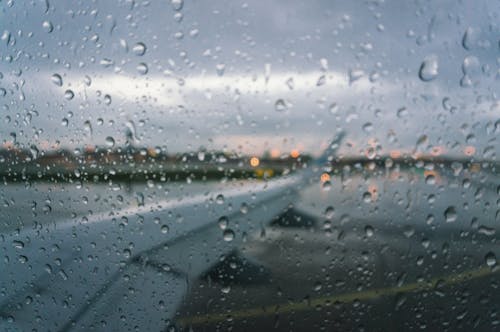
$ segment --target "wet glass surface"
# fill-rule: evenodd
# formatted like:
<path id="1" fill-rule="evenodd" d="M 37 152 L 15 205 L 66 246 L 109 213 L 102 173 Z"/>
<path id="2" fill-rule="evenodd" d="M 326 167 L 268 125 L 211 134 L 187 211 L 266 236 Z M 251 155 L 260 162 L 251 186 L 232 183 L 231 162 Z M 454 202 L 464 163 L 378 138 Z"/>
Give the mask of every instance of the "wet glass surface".
<path id="1" fill-rule="evenodd" d="M 499 5 L 497 0 L 465 1 L 268 1 L 128 0 L 106 1 L 0 0 L 0 331 L 200 331 L 241 330 L 490 331 L 498 329 L 500 188 L 499 165 L 500 110 Z"/>

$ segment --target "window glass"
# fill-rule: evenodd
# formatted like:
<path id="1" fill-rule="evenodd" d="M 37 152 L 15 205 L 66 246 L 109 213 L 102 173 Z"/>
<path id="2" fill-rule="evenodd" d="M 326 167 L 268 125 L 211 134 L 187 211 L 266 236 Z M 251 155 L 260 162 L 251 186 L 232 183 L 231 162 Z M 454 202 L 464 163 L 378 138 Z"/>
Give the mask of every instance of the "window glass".
<path id="1" fill-rule="evenodd" d="M 0 0 L 0 331 L 251 330 L 445 330 L 494 330 L 498 328 L 498 227 L 500 220 L 499 142 L 500 132 L 500 7 L 498 1 L 421 1 L 374 0 L 358 1 L 122 0 L 110 1 Z"/>

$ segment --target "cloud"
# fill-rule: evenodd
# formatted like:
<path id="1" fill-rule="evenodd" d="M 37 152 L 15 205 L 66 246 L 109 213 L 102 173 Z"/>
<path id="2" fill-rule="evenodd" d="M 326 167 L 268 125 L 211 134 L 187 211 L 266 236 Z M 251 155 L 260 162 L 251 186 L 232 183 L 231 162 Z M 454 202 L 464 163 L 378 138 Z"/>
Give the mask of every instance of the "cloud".
<path id="1" fill-rule="evenodd" d="M 3 55 L 1 87 L 7 92 L 0 99 L 4 112 L 0 132 L 8 141 L 11 132 L 16 132 L 18 142 L 26 145 L 60 141 L 60 145 L 102 144 L 107 136 L 113 136 L 120 145 L 128 122 L 134 122 L 143 145 L 166 145 L 172 150 L 195 149 L 199 146 L 238 148 L 242 137 L 246 140 L 253 137 L 256 143 L 246 144 L 260 150 L 268 142 L 303 142 L 305 148 L 313 150 L 340 128 L 347 131 L 349 139 L 359 147 L 366 145 L 368 139 L 376 139 L 383 147 L 412 148 L 420 135 L 428 135 L 430 145 L 447 145 L 448 151 L 465 144 L 469 135 L 474 135 L 476 145 L 481 148 L 492 144 L 491 124 L 498 120 L 498 45 L 498 7 L 494 1 L 479 1 L 471 11 L 470 4 L 447 1 L 432 3 L 389 1 L 251 1 L 185 1 L 180 16 L 167 1 L 151 2 L 121 2 L 117 5 L 103 2 L 92 8 L 84 4 L 51 3 L 47 11 L 43 2 L 15 2 L 13 6 L 2 8 L 0 15 L 6 33 L 0 34 L 0 51 Z M 438 61 L 438 76 L 430 82 L 419 81 L 418 72 L 423 60 L 434 55 Z M 461 87 L 465 58 L 470 60 L 470 86 Z M 54 73 L 60 74 L 64 82 L 61 88 L 50 82 Z M 138 41 L 145 45 L 144 55 L 133 50 Z M 466 47 L 462 44 L 464 32 L 473 31 Z M 44 21 L 50 21 L 53 27 L 52 33 L 42 29 Z M 68 101 L 64 96 L 69 88 L 76 96 Z M 143 76 L 138 68 L 143 63 L 149 68 Z"/>

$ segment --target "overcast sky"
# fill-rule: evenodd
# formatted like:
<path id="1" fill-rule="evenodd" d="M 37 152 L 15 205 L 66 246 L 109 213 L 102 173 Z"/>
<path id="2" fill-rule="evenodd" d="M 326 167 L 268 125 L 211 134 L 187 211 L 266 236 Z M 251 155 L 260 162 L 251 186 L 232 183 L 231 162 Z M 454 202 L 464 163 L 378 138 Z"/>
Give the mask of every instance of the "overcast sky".
<path id="1" fill-rule="evenodd" d="M 428 151 L 438 144 L 450 153 L 460 152 L 467 146 L 474 146 L 478 157 L 494 158 L 499 153 L 500 119 L 500 1 L 403 1 L 399 0 L 377 1 L 237 1 L 166 0 L 156 1 L 57 1 L 53 0 L 9 1 L 0 1 L 0 94 L 1 116 L 0 133 L 3 143 L 16 140 L 19 144 L 47 149 L 54 146 L 69 147 L 105 145 L 107 137 L 113 137 L 117 146 L 124 143 L 126 127 L 135 129 L 137 145 L 166 147 L 168 151 L 196 150 L 201 147 L 256 154 L 274 148 L 284 151 L 295 148 L 317 154 L 339 129 L 347 132 L 342 152 L 362 154 L 370 144 L 380 145 L 381 153 L 394 149 L 413 150 L 420 140 L 419 150 Z"/>

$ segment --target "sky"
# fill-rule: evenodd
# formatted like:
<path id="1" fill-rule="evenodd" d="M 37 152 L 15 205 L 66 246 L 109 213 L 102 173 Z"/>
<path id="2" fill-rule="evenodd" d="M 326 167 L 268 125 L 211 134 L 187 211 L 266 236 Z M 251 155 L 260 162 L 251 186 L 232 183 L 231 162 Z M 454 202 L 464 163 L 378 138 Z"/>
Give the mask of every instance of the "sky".
<path id="1" fill-rule="evenodd" d="M 0 2 L 0 134 L 4 146 L 14 143 L 24 147 L 35 146 L 42 151 L 62 147 L 102 146 L 107 147 L 124 145 L 127 127 L 135 133 L 136 145 L 162 148 L 170 152 L 196 151 L 201 148 L 248 154 L 258 154 L 275 148 L 285 153 L 293 149 L 317 155 L 339 131 L 347 133 L 340 153 L 364 156 L 370 147 L 382 155 L 392 150 L 431 152 L 437 145 L 450 154 L 460 154 L 467 146 L 474 146 L 476 158 L 496 159 L 500 149 L 497 137 L 500 133 L 500 4 L 499 0 L 471 1 L 410 1 L 392 0 L 364 1 L 212 0 L 104 1 L 4 0 Z"/>

